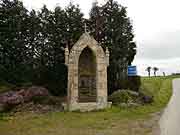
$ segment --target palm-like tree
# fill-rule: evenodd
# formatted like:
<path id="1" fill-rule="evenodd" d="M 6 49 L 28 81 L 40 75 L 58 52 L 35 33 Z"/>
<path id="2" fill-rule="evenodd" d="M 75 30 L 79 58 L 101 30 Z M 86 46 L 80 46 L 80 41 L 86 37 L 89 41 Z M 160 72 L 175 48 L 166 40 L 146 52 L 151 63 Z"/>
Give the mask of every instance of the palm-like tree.
<path id="1" fill-rule="evenodd" d="M 156 67 L 153 68 L 154 72 L 154 76 L 156 76 L 156 72 L 160 69 Z"/>
<path id="2" fill-rule="evenodd" d="M 152 68 L 150 66 L 146 68 L 147 73 L 148 71 L 148 75 L 150 78 L 151 70 Z"/>

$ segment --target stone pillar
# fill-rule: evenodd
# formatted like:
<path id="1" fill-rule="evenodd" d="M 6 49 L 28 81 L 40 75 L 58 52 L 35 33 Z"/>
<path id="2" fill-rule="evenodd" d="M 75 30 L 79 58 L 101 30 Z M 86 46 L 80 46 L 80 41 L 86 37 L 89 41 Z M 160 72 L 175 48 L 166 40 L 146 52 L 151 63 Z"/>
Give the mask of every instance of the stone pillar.
<path id="1" fill-rule="evenodd" d="M 99 57 L 97 63 L 97 83 L 96 81 L 97 85 L 97 107 L 100 109 L 106 108 L 107 106 L 107 72 L 106 57 Z"/>
<path id="2" fill-rule="evenodd" d="M 76 51 L 72 50 L 70 56 L 69 55 L 68 71 L 68 109 L 69 111 L 76 110 L 76 109 L 78 102 L 78 65 L 77 58 L 73 56 L 76 56 Z"/>

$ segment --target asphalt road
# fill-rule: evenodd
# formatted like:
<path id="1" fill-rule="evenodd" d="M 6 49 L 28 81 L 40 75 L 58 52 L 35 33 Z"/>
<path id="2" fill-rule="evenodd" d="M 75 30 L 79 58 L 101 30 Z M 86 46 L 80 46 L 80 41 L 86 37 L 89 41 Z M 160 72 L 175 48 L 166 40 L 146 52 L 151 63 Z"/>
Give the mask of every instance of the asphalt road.
<path id="1" fill-rule="evenodd" d="M 160 120 L 160 126 L 161 134 L 159 135 L 180 135 L 180 79 L 177 79 L 173 80 L 173 94 L 167 107 L 164 111 L 164 112 Z"/>

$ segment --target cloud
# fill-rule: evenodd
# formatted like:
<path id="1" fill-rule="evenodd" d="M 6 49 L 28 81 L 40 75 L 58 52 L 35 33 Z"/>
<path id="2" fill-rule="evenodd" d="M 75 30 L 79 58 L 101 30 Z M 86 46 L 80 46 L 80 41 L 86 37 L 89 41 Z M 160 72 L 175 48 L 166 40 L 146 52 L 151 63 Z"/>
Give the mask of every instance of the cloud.
<path id="1" fill-rule="evenodd" d="M 152 39 L 141 41 L 137 43 L 138 48 L 137 57 L 138 58 L 151 59 L 160 59 L 175 58 L 180 57 L 180 29 L 179 31 L 169 32 L 164 32 L 156 34 Z"/>

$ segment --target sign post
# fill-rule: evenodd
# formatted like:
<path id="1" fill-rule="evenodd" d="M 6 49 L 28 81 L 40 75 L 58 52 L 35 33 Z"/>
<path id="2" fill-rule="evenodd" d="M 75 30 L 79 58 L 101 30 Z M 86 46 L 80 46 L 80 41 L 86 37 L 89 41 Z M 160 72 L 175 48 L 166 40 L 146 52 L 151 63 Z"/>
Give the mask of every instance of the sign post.
<path id="1" fill-rule="evenodd" d="M 137 76 L 137 67 L 135 66 L 128 66 L 128 72 L 127 70 L 128 76 Z"/>

